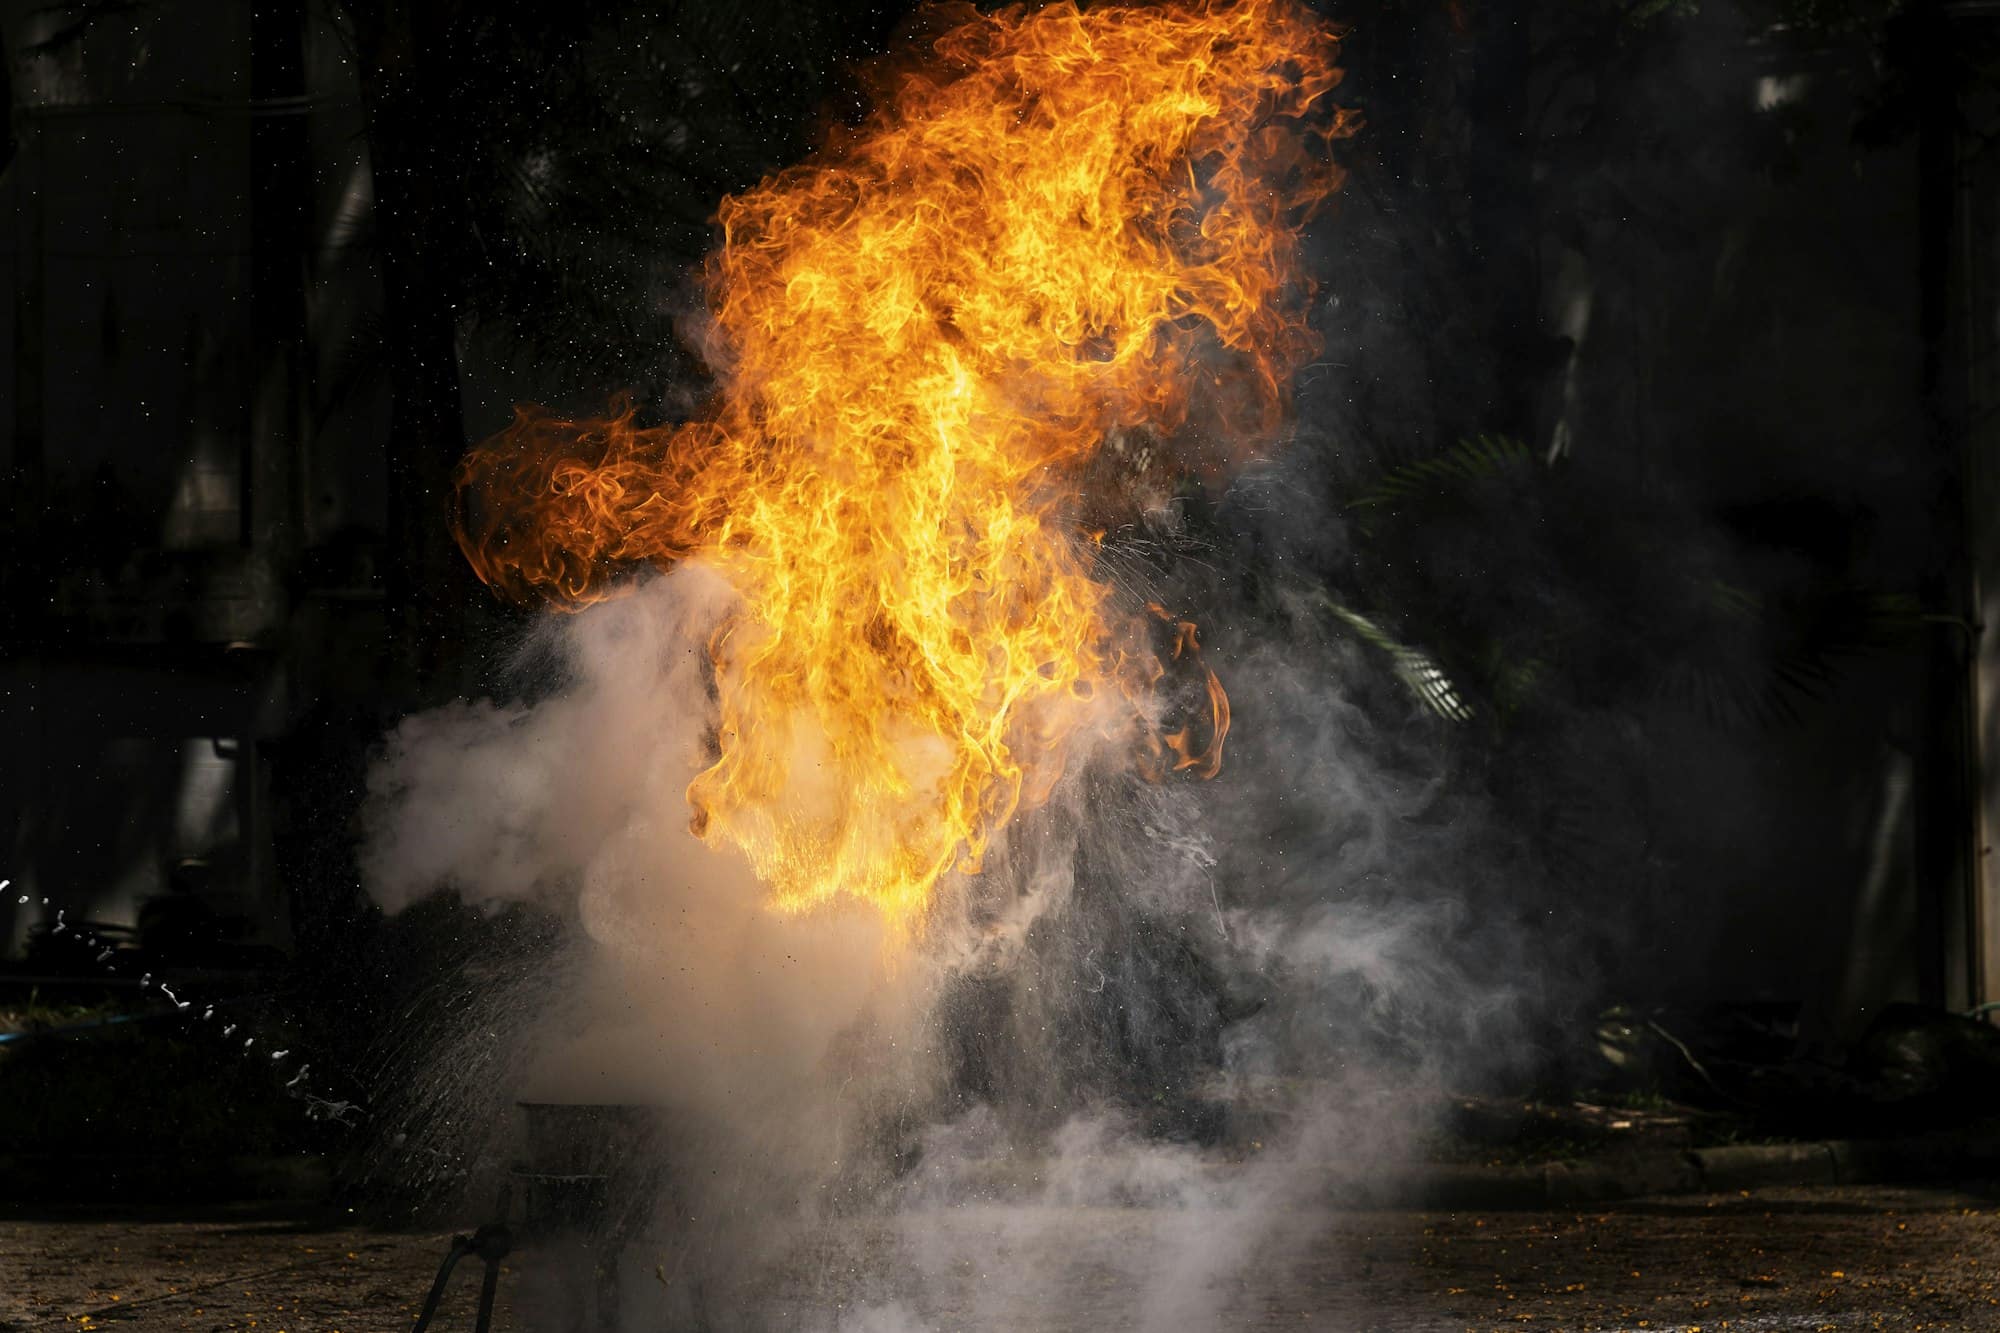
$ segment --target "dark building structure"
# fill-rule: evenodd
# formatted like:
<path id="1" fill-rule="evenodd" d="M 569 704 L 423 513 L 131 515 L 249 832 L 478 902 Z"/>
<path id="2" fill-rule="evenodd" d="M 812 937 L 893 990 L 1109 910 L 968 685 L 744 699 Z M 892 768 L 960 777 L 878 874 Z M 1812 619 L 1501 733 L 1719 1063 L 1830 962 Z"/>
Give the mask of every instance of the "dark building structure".
<path id="1" fill-rule="evenodd" d="M 4 671 L 6 874 L 13 880 L 0 930 L 14 951 L 56 913 L 132 925 L 144 901 L 180 887 L 263 941 L 286 940 L 291 906 L 273 851 L 285 813 L 273 803 L 271 746 L 331 694 L 372 695 L 384 682 L 381 556 L 387 397 L 375 345 L 380 296 L 371 232 L 371 190 L 353 60 L 330 25 L 301 6 L 160 6 L 123 21 L 24 3 L 5 13 L 16 151 L 0 183 L 7 223 L 4 261 L 11 306 L 0 392 L 5 402 L 9 488 Z"/>

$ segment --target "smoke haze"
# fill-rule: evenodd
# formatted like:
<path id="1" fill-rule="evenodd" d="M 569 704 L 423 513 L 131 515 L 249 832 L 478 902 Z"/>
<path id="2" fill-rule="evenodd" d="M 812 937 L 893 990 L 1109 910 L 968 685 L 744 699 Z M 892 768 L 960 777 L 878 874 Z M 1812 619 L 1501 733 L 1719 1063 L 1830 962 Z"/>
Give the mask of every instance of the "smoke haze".
<path id="1" fill-rule="evenodd" d="M 732 600 L 720 578 L 690 565 L 574 615 L 546 616 L 516 654 L 511 675 L 523 702 L 456 704 L 408 720 L 392 734 L 371 777 L 365 874 L 379 901 L 393 911 L 440 887 L 477 902 L 530 901 L 573 922 L 576 959 L 527 992 L 512 1099 L 661 1107 L 643 1210 L 718 1327 L 758 1327 L 770 1273 L 795 1270 L 814 1246 L 888 1227 L 861 1255 L 789 1290 L 843 1328 L 921 1327 L 945 1313 L 979 1327 L 1038 1327 L 1061 1282 L 1032 1271 L 1056 1221 L 1107 1209 L 1144 1209 L 1145 1226 L 1096 1256 L 1132 1295 L 1115 1323 L 1161 1330 L 1215 1328 L 1249 1265 L 1279 1263 L 1296 1218 L 1352 1198 L 1413 1162 L 1439 1096 L 1514 1050 L 1521 975 L 1506 934 L 1467 910 L 1465 811 L 1441 811 L 1441 786 L 1384 747 L 1343 684 L 1349 652 L 1305 617 L 1240 627 L 1218 652 L 1237 703 L 1239 741 L 1215 783 L 1146 783 L 1105 758 L 1077 763 L 1046 806 L 1018 819 L 979 876 L 954 876 L 930 927 L 906 943 L 858 906 L 794 917 L 773 912 L 746 864 L 691 835 L 684 791 L 703 758 L 710 706 L 702 646 Z"/>
<path id="2" fill-rule="evenodd" d="M 515 657 L 507 702 L 460 703 L 405 721 L 371 774 L 364 879 L 390 911 L 442 888 L 476 903 L 531 903 L 573 924 L 577 947 L 518 1029 L 519 1100 L 653 1107 L 658 1129 L 624 1166 L 619 1244 L 670 1256 L 650 1304 L 679 1302 L 717 1327 L 1052 1327 L 1063 1283 L 1041 1267 L 1062 1217 L 1116 1217 L 1089 1257 L 1126 1295 L 1102 1319 L 1147 1330 L 1213 1329 L 1244 1298 L 1246 1274 L 1305 1242 L 1288 1220 L 1341 1202 L 1415 1160 L 1439 1097 L 1516 1045 L 1521 973 L 1503 930 L 1468 909 L 1467 811 L 1450 802 L 1413 703 L 1401 731 L 1349 692 L 1362 674 L 1304 579 L 1276 575 L 1270 549 L 1319 559 L 1343 539 L 1339 524 L 1287 501 L 1324 491 L 1324 458 L 1295 445 L 1221 497 L 1235 553 L 1205 536 L 1175 478 L 1214 477 L 1248 445 L 1222 426 L 1282 387 L 1309 335 L 1292 318 L 1296 220 L 1243 174 L 1298 164 L 1283 128 L 1240 136 L 1270 98 L 1294 119 L 1335 81 L 1318 21 L 1285 8 L 1296 59 L 1192 30 L 1257 18 L 1256 6 L 1187 18 L 1188 35 L 1153 11 L 1091 11 L 1090 23 L 1166 26 L 1172 54 L 1148 126 L 1199 105 L 1174 92 L 1186 70 L 1248 62 L 1188 131 L 1214 176 L 1183 189 L 1159 152 L 1092 146 L 1095 168 L 1170 197 L 1123 204 L 1156 223 L 1082 230 L 1063 207 L 1030 232 L 1092 258 L 1110 235 L 1202 299 L 1135 288 L 1125 310 L 1077 296 L 1079 328 L 1108 319 L 1101 354 L 1050 338 L 1038 266 L 946 254 L 993 285 L 969 295 L 929 250 L 905 257 L 932 313 L 895 301 L 857 318 L 844 353 L 795 334 L 797 283 L 760 248 L 723 252 L 742 271 L 731 338 L 853 378 L 786 378 L 816 435 L 763 438 L 762 369 L 730 406 L 740 472 L 704 473 L 698 432 L 665 443 L 624 416 L 583 426 L 529 413 L 473 456 L 519 503 L 480 517 L 466 552 L 497 587 L 600 581 L 633 532 L 671 531 L 640 556 L 676 567 L 573 614 L 543 616 Z M 1153 603 L 1195 615 L 1234 701 L 1236 725 L 1220 778 L 1204 785 L 1134 760 L 1132 727 L 1054 724 L 1033 707 L 1131 708 L 1167 734 L 1178 681 L 1126 700 L 1124 652 L 1087 648 L 1091 690 L 1069 691 L 1068 583 L 1032 572 L 1083 551 L 1086 632 Z M 1017 731 L 1030 793 L 972 869 L 949 870 L 916 925 L 872 884 L 814 884 L 817 831 L 899 856 L 867 870 L 885 885 L 930 889 L 920 864 L 933 835 L 906 839 L 836 784 L 865 780 L 924 814 L 945 750 Z M 851 254 L 844 172 L 878 169 L 863 151 L 731 205 L 771 213 L 774 238 L 828 215 L 802 246 L 827 290 L 876 296 L 875 254 Z M 886 177 L 957 221 L 939 235 L 963 248 L 960 225 L 1006 228 L 1048 194 L 1018 148 L 991 170 L 1024 189 L 982 205 L 952 171 Z M 887 493 L 887 519 L 975 533 L 1001 554 L 894 562 L 865 522 L 843 532 L 803 496 L 860 516 L 874 497 L 838 491 L 848 471 Z M 767 545 L 865 571 L 703 560 L 701 543 L 737 481 L 766 521 L 798 519 Z M 689 787 L 735 745 L 747 754 L 748 823 L 706 843 L 690 830 Z M 1051 416 L 1069 440 L 1131 417 L 1059 503 L 1008 477 L 1073 474 L 1027 456 Z M 739 609 L 747 629 L 856 655 L 808 692 L 795 684 L 823 664 L 739 650 L 720 668 L 710 645 Z M 862 766 L 820 727 L 894 739 L 900 718 L 867 715 L 950 687 L 971 692 Z M 934 606 L 972 617 L 961 636 L 863 613 L 923 573 L 944 581 Z M 870 360 L 937 347 L 965 422 Z M 896 96 L 918 130 L 991 109 L 911 81 Z M 887 381 L 886 425 L 855 427 L 829 406 Z M 997 310 L 1022 336 L 963 358 L 956 349 Z M 616 439 L 604 461 L 533 471 L 583 437 Z M 1029 43 L 1080 40 L 1073 12 L 1053 6 Z M 972 55 L 1017 39 L 975 23 L 954 39 Z M 1116 367 L 1164 398 L 1156 417 L 1137 412 Z M 1214 346 L 1191 334 L 1174 301 L 1216 326 Z M 800 623 L 759 628 L 760 594 Z M 1331 189 L 1332 173 L 1308 172 L 1302 201 Z M 913 131 L 892 117 L 875 130 L 898 145 Z M 1073 97 L 1059 60 L 1037 76 Z M 1199 771 L 1184 729 L 1164 741 Z M 1024 624 L 1050 632 L 988 649 Z M 1095 116 L 1091 97 L 1051 133 Z M 1020 94 L 980 58 L 965 67 Z M 794 593 L 839 587 L 831 608 Z M 744 661 L 777 673 L 745 686 Z M 1146 268 L 1127 255 L 1105 280 Z"/>

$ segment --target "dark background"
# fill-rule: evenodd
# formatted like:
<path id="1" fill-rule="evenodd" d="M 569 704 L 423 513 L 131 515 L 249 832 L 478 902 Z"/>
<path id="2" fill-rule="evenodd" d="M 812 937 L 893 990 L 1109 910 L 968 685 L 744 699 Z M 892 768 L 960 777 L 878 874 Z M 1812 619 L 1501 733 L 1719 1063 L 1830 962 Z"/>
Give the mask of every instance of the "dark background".
<path id="1" fill-rule="evenodd" d="M 1369 705 L 1443 755 L 1451 790 L 1478 795 L 1485 834 L 1531 870 L 1473 909 L 1547 926 L 1567 1005 L 1772 1001 L 1796 1009 L 1806 1035 L 1850 1036 L 1895 1000 L 1965 1010 L 2000 997 L 2000 904 L 1983 840 L 1995 659 L 1979 596 L 1996 533 L 1984 477 L 1995 452 L 2000 4 L 1927 0 L 1364 0 L 1327 9 L 1349 28 L 1341 101 L 1363 113 L 1362 132 L 1335 146 L 1351 176 L 1315 236 L 1325 354 L 1301 379 L 1299 439 L 1322 489 L 1293 501 L 1338 540 L 1240 549 L 1244 580 L 1202 617 L 1268 615 L 1272 570 L 1297 557 L 1382 683 Z M 478 691 L 521 614 L 489 602 L 451 549 L 445 511 L 453 462 L 524 398 L 588 410 L 623 389 L 669 418 L 699 395 L 700 365 L 678 338 L 717 199 L 806 154 L 827 123 L 861 113 L 855 63 L 887 47 L 909 17 L 898 3 L 624 5 L 288 0 L 16 0 L 1 7 L 11 122 L 4 175 L 0 613 L 0 950 L 22 978 L 76 966 L 41 937 L 59 909 L 169 951 L 194 921 L 205 968 L 266 968 L 317 1003 L 328 1046 L 357 1052 L 424 980 L 527 928 L 438 903 L 391 924 L 367 905 L 352 864 L 369 747 L 408 710 Z M 1234 541 L 1227 495 L 1190 496 L 1195 521 Z"/>

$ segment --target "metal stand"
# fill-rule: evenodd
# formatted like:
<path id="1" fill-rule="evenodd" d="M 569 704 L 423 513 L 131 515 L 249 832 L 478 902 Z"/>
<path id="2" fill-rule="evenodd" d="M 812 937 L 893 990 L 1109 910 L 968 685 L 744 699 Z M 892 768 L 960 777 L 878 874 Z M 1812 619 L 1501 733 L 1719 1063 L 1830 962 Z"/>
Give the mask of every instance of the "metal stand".
<path id="1" fill-rule="evenodd" d="M 500 1270 L 500 1262 L 512 1249 L 511 1233 L 503 1223 L 481 1226 L 472 1236 L 456 1235 L 442 1263 L 422 1309 L 415 1322 L 411 1333 L 424 1333 L 432 1321 L 456 1264 L 468 1254 L 475 1254 L 484 1261 L 485 1267 L 474 1333 L 489 1333 Z"/>

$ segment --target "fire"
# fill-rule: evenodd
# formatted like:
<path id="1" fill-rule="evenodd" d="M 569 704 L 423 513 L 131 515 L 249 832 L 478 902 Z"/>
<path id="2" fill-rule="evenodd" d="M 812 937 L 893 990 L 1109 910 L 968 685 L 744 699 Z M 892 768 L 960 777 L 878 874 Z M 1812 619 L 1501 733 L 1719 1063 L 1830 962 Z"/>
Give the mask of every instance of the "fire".
<path id="1" fill-rule="evenodd" d="M 929 62 L 894 75 L 867 123 L 838 135 L 817 158 L 721 205 L 723 241 L 704 274 L 716 395 L 696 421 L 644 426 L 628 406 L 598 420 L 564 420 L 528 407 L 459 469 L 458 541 L 483 580 L 503 594 L 575 606 L 605 596 L 631 568 L 697 560 L 723 573 L 742 603 L 709 644 L 719 719 L 711 763 L 688 790 L 698 832 L 745 853 L 781 908 L 800 910 L 853 894 L 913 927 L 947 870 L 972 870 L 1014 812 L 1047 796 L 1081 733 L 1110 735 L 1149 772 L 1218 770 L 1229 707 L 1188 623 L 1121 610 L 1084 525 L 1084 468 L 1106 437 L 1173 442 L 1183 458 L 1215 438 L 1250 445 L 1279 427 L 1290 375 L 1311 351 L 1296 251 L 1302 217 L 1338 183 L 1324 144 L 1344 125 L 1325 97 L 1337 81 L 1334 34 L 1289 0 L 1244 0 L 1193 7 L 1053 6 L 983 15 L 955 11 Z M 1170 671 L 1204 682 L 1209 715 L 1166 732 L 1158 687 Z"/>

